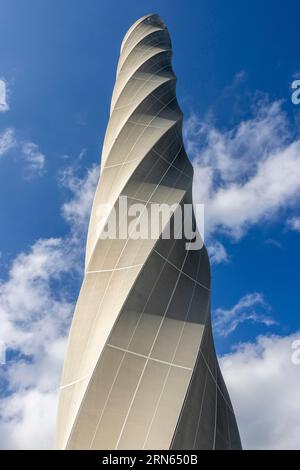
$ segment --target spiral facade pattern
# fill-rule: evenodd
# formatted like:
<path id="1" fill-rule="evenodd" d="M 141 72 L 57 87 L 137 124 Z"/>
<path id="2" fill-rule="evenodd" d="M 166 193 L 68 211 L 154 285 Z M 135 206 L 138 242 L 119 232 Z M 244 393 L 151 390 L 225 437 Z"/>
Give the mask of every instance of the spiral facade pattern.
<path id="1" fill-rule="evenodd" d="M 239 449 L 241 445 L 233 409 L 218 365 L 211 330 L 210 307 L 210 265 L 205 247 L 199 250 L 187 250 L 185 237 L 177 238 L 173 231 L 176 211 L 192 201 L 193 170 L 184 150 L 182 138 L 182 114 L 176 99 L 176 79 L 171 66 L 172 49 L 168 30 L 159 15 L 148 15 L 135 22 L 123 39 L 111 105 L 110 117 L 103 146 L 100 177 L 91 212 L 86 251 L 85 274 L 72 323 L 60 390 L 56 438 L 56 446 L 62 449 Z M 120 196 L 126 196 L 129 208 L 137 203 L 146 210 L 155 203 L 174 205 L 174 211 L 166 222 L 160 222 L 157 238 L 136 239 L 132 237 L 105 239 L 101 235 L 113 208 L 119 209 Z M 170 231 L 170 239 L 162 237 L 166 231 Z"/>

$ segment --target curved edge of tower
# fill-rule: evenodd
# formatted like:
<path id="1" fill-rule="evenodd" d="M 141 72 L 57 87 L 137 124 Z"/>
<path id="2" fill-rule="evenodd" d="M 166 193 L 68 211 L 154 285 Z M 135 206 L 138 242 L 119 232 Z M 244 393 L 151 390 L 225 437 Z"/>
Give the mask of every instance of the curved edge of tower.
<path id="1" fill-rule="evenodd" d="M 184 206 L 192 204 L 193 169 L 185 153 L 182 137 L 182 113 L 176 100 L 176 79 L 171 64 L 172 47 L 168 31 L 160 16 L 153 14 L 139 19 L 128 31 L 122 43 L 108 124 L 102 151 L 101 172 L 92 207 L 87 242 L 84 278 L 73 317 L 60 388 L 55 447 L 64 449 L 241 449 L 241 443 L 232 405 L 218 365 L 211 329 L 210 306 L 210 264 L 205 246 L 197 250 L 186 250 L 187 239 L 176 235 L 177 220 L 184 214 Z M 173 208 L 168 218 L 159 222 L 156 228 L 157 236 L 145 239 L 130 236 L 139 223 L 147 223 L 153 204 L 165 204 Z M 122 226 L 129 225 L 127 235 L 111 239 L 102 236 L 113 213 Z M 125 196 L 128 206 L 125 219 L 121 209 L 121 196 Z M 138 203 L 140 216 L 131 219 Z M 191 220 L 195 224 L 194 215 L 191 211 Z"/>

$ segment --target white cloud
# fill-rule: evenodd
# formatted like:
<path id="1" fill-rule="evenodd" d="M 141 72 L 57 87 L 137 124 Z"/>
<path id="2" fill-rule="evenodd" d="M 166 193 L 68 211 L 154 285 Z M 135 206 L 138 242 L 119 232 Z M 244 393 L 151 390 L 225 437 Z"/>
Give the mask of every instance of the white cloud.
<path id="1" fill-rule="evenodd" d="M 44 154 L 40 151 L 38 145 L 32 142 L 24 142 L 21 147 L 22 153 L 25 160 L 27 164 L 27 168 L 30 172 L 31 175 L 42 175 L 44 168 L 46 159 Z"/>
<path id="2" fill-rule="evenodd" d="M 84 178 L 80 179 L 76 174 L 75 168 L 71 166 L 67 167 L 60 173 L 59 178 L 60 184 L 72 192 L 72 198 L 63 204 L 62 209 L 62 216 L 70 223 L 74 230 L 82 230 L 82 226 L 86 226 L 90 214 L 91 202 L 93 198 L 99 176 L 99 170 L 97 166 L 93 165 L 87 172 Z M 81 152 L 79 158 L 82 159 Z"/>
<path id="3" fill-rule="evenodd" d="M 214 312 L 214 330 L 217 335 L 226 337 L 238 327 L 238 325 L 246 321 L 249 321 L 263 324 L 267 326 L 275 325 L 276 321 L 270 316 L 265 313 L 271 309 L 261 293 L 252 293 L 244 296 L 230 309 L 217 308 Z"/>
<path id="4" fill-rule="evenodd" d="M 255 343 L 240 344 L 235 351 L 222 357 L 220 361 L 223 374 L 235 409 L 243 446 L 247 449 L 300 449 L 300 365 L 293 364 L 291 357 L 293 352 L 292 343 L 300 338 L 300 332 L 284 337 L 274 336 L 260 336 Z"/>
<path id="5" fill-rule="evenodd" d="M 296 216 L 289 219 L 288 218 L 287 225 L 286 223 L 288 229 L 291 230 L 296 231 L 300 231 L 300 217 L 298 216 Z"/>
<path id="6" fill-rule="evenodd" d="M 289 129 L 289 124 L 287 116 L 283 110 L 281 100 L 271 103 L 261 100 L 255 108 L 253 118 L 241 122 L 235 128 L 222 132 L 211 123 L 206 121 L 200 121 L 194 114 L 187 122 L 185 130 L 185 137 L 187 150 L 194 159 L 195 174 L 194 185 L 194 198 L 196 202 L 206 204 L 206 233 L 211 236 L 219 231 L 227 234 L 236 239 L 242 237 L 250 227 L 276 215 L 281 208 L 292 206 L 299 200 L 300 192 L 300 140 L 294 139 Z"/>
<path id="7" fill-rule="evenodd" d="M 53 297 L 50 284 L 51 279 L 59 279 L 62 274 L 71 268 L 72 256 L 61 256 L 64 249 L 64 242 L 60 239 L 51 239 L 39 240 L 33 245 L 28 253 L 21 253 L 15 258 L 9 271 L 8 279 L 0 284 L 0 296 L 1 332 L 1 339 L 13 347 L 22 347 L 22 351 L 26 354 L 31 354 L 31 345 L 35 351 L 35 342 L 33 327 L 38 322 L 41 340 L 43 341 L 42 334 L 51 332 L 50 325 L 45 325 L 49 331 L 40 330 L 40 319 L 44 321 L 43 313 L 47 316 L 48 310 L 52 310 L 60 307 L 59 314 L 63 314 L 65 309 L 65 304 L 62 298 Z M 28 325 L 30 326 L 27 332 Z"/>
<path id="8" fill-rule="evenodd" d="M 277 240 L 270 238 L 269 238 L 265 240 L 265 244 L 268 245 L 273 246 L 280 249 L 281 247 L 282 249 L 282 244 Z"/>
<path id="9" fill-rule="evenodd" d="M 218 241 L 213 241 L 215 242 L 210 242 L 207 248 L 209 255 L 211 264 L 218 264 L 224 262 L 228 262 L 229 260 L 227 252 L 223 244 Z"/>
<path id="10" fill-rule="evenodd" d="M 0 79 L 0 112 L 4 112 L 9 110 L 9 105 L 7 99 L 7 85 L 5 80 L 4 79 Z"/>
<path id="11" fill-rule="evenodd" d="M 83 178 L 77 178 L 73 167 L 68 167 L 60 176 L 60 181 L 73 195 L 62 207 L 62 215 L 70 225 L 70 232 L 65 239 L 38 240 L 28 252 L 19 254 L 12 264 L 7 278 L 0 283 L 0 310 L 1 338 L 17 354 L 16 359 L 11 358 L 6 368 L 0 369 L 0 377 L 8 384 L 8 395 L 3 398 L 0 410 L 0 438 L 2 448 L 48 448 L 52 446 L 57 402 L 57 390 L 65 347 L 67 330 L 73 310 L 73 299 L 69 299 L 67 290 L 61 288 L 69 279 L 83 250 L 82 233 L 86 225 L 98 176 L 98 170 L 93 166 Z M 196 158 L 195 173 L 196 178 L 195 195 L 198 202 L 206 202 L 210 234 L 220 229 L 236 238 L 241 237 L 251 225 L 273 215 L 283 206 L 290 204 L 297 196 L 300 187 L 299 168 L 299 141 L 291 142 L 286 118 L 279 102 L 267 105 L 263 102 L 253 118 L 242 123 L 234 129 L 223 133 L 210 124 L 192 118 L 187 129 L 187 146 Z M 300 423 L 299 398 L 300 380 L 290 359 L 292 336 L 284 338 L 262 337 L 255 343 L 241 345 L 232 353 L 221 358 L 222 369 L 236 410 L 244 445 L 249 448 L 299 447 Z M 246 295 L 231 309 L 217 309 L 215 328 L 220 335 L 226 335 L 244 321 L 261 322 L 269 326 L 275 322 L 266 313 L 269 307 L 260 293 Z M 38 171 L 42 169 L 44 160 L 35 144 L 28 145 L 25 154 Z M 212 240 L 210 249 L 215 262 L 227 261 L 228 257 L 223 244 Z M 204 139 L 205 143 L 199 145 L 198 139 Z"/>
<path id="12" fill-rule="evenodd" d="M 1 407 L 0 433 L 1 437 L 1 446 L 13 448 L 44 446 L 45 434 L 49 435 L 49 428 L 53 423 L 54 418 L 48 419 L 50 414 L 55 415 L 56 394 L 61 367 L 66 334 L 73 307 L 62 287 L 58 290 L 52 288 L 52 284 L 60 280 L 66 282 L 67 274 L 71 271 L 74 261 L 63 240 L 59 239 L 38 240 L 27 253 L 22 253 L 15 258 L 10 269 L 7 280 L 0 282 L 0 309 L 1 339 L 8 349 L 7 356 L 9 361 L 7 366 L 1 368 L 1 379 L 7 383 L 8 396 L 4 398 Z"/>
<path id="13" fill-rule="evenodd" d="M 17 142 L 15 138 L 15 132 L 13 128 L 6 128 L 5 130 L 0 133 L 0 156 L 2 156 L 8 152 L 8 151 L 17 146 Z"/>
<path id="14" fill-rule="evenodd" d="M 53 238 L 38 240 L 26 253 L 21 253 L 13 260 L 6 279 L 0 282 L 0 313 L 1 335 L 0 340 L 4 342 L 8 350 L 8 361 L 6 366 L 0 367 L 0 379 L 6 383 L 6 393 L 0 406 L 0 444 L 2 448 L 24 449 L 33 448 L 52 448 L 57 406 L 57 394 L 66 343 L 67 333 L 74 306 L 74 299 L 70 297 L 70 280 L 78 279 L 78 267 L 84 246 L 83 235 L 74 237 L 75 232 L 87 222 L 87 214 L 90 209 L 93 194 L 91 181 L 93 170 L 89 170 L 86 175 L 68 186 L 73 195 L 68 203 L 72 209 L 65 214 L 70 224 L 70 233 L 64 238 Z M 80 197 L 80 189 L 90 191 L 85 195 L 84 204 Z"/>
<path id="15" fill-rule="evenodd" d="M 3 400 L 0 407 L 2 418 L 0 423 L 1 445 L 1 449 L 48 449 L 53 441 L 53 431 L 55 424 L 55 410 L 57 406 L 57 399 L 56 392 L 49 392 L 41 393 L 36 389 L 28 389 L 30 390 L 16 394 L 9 398 Z"/>

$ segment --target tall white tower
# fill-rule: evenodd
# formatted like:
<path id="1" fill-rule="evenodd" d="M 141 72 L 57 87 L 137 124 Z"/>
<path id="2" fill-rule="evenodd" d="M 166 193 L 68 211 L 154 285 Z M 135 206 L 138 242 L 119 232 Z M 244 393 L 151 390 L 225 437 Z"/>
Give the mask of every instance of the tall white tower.
<path id="1" fill-rule="evenodd" d="M 176 79 L 171 66 L 171 43 L 167 28 L 158 15 L 148 15 L 135 22 L 123 39 L 111 105 L 111 111 L 102 152 L 101 174 L 92 209 L 87 242 L 85 274 L 72 323 L 60 390 L 56 440 L 58 449 L 234 449 L 242 447 L 232 406 L 217 362 L 211 330 L 210 305 L 210 265 L 205 247 L 199 250 L 186 250 L 186 239 L 173 237 L 164 240 L 162 233 L 174 226 L 175 212 L 192 201 L 192 186 L 193 170 L 184 150 L 182 138 L 182 114 L 176 99 Z M 101 236 L 112 209 L 120 205 L 120 196 L 126 196 L 129 208 L 138 202 L 146 212 L 153 203 L 165 203 L 177 207 L 166 222 L 162 224 L 157 238 L 134 239 L 128 234 L 125 238 L 105 239 Z"/>

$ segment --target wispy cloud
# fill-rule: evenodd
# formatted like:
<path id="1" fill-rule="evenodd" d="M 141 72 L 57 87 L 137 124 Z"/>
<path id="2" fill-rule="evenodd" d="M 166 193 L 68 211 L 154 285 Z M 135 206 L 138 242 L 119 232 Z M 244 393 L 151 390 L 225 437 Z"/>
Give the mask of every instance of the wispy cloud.
<path id="1" fill-rule="evenodd" d="M 1 80 L 0 78 L 0 112 L 5 112 L 9 110 L 9 106 L 7 96 L 7 85 L 6 81 L 2 78 Z"/>
<path id="2" fill-rule="evenodd" d="M 3 156 L 13 149 L 17 149 L 20 155 L 26 163 L 26 177 L 30 177 L 43 174 L 45 169 L 46 156 L 40 151 L 39 147 L 36 143 L 29 141 L 25 142 L 18 138 L 16 130 L 10 126 L 0 133 L 0 156 Z M 9 107 L 7 100 L 7 85 L 4 79 L 0 79 L 0 112 L 8 111 Z"/>
<path id="3" fill-rule="evenodd" d="M 6 279 L 2 279 L 0 286 L 0 312 L 1 334 L 0 340 L 4 342 L 8 350 L 8 363 L 0 368 L 0 379 L 6 384 L 5 393 L 0 406 L 0 444 L 2 448 L 26 449 L 31 448 L 52 448 L 57 402 L 57 394 L 66 342 L 67 332 L 74 307 L 73 294 L 75 281 L 77 290 L 82 271 L 77 268 L 83 265 L 82 259 L 87 222 L 96 182 L 96 170 L 90 169 L 81 179 L 73 174 L 65 176 L 65 182 L 70 193 L 66 208 L 62 212 L 71 228 L 65 238 L 51 238 L 38 240 L 25 252 L 21 253 L 13 260 Z M 81 197 L 81 190 L 86 194 Z"/>
<path id="4" fill-rule="evenodd" d="M 66 293 L 62 288 L 56 290 L 52 287 L 55 282 L 67 282 L 67 275 L 72 269 L 73 260 L 62 239 L 46 239 L 37 241 L 27 252 L 19 254 L 12 263 L 7 279 L 2 281 L 0 287 L 0 308 L 1 340 L 7 348 L 7 365 L 0 368 L 1 381 L 6 384 L 6 396 L 2 398 L 1 407 L 0 432 L 2 448 L 43 448 L 51 446 L 51 439 L 55 417 L 55 407 L 57 390 L 62 361 L 67 329 L 73 306 Z"/>
<path id="5" fill-rule="evenodd" d="M 277 322 L 269 315 L 267 313 L 270 309 L 270 307 L 265 300 L 263 295 L 260 293 L 252 293 L 244 296 L 230 309 L 217 308 L 214 312 L 214 319 L 213 324 L 215 333 L 220 336 L 226 337 L 231 333 L 241 324 L 247 321 L 264 324 L 264 325 L 269 326 L 277 324 Z"/>
<path id="6" fill-rule="evenodd" d="M 236 415 L 244 449 L 300 449 L 300 402 L 299 398 L 300 382 L 299 365 L 294 365 L 291 359 L 293 350 L 291 345 L 300 338 L 300 332 L 285 337 L 275 336 L 261 336 L 254 342 L 240 344 L 233 352 L 222 357 L 220 363 L 223 375 L 231 397 Z"/>
<path id="7" fill-rule="evenodd" d="M 17 142 L 15 136 L 15 132 L 13 128 L 6 128 L 5 130 L 0 133 L 0 156 L 4 156 L 9 151 L 17 146 Z"/>
<path id="8" fill-rule="evenodd" d="M 71 165 L 62 170 L 59 175 L 59 184 L 67 189 L 71 194 L 71 198 L 66 201 L 62 206 L 62 215 L 72 228 L 73 233 L 74 232 L 82 231 L 83 226 L 86 227 L 90 212 L 91 203 L 99 176 L 99 168 L 95 165 L 88 169 L 84 178 L 80 178 L 76 173 L 77 167 L 76 165 Z M 80 152 L 79 161 L 82 159 L 82 152 Z"/>

